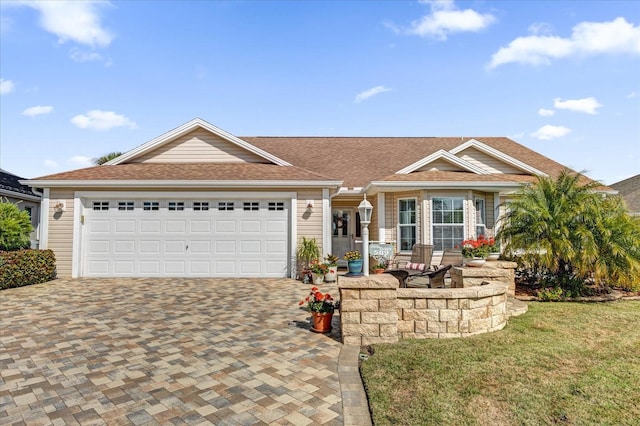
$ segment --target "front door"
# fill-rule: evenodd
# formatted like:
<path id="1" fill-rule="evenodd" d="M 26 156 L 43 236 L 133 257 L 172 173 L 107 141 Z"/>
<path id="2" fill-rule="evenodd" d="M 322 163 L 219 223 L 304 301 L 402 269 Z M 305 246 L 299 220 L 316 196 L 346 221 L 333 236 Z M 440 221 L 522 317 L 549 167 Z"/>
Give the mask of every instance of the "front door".
<path id="1" fill-rule="evenodd" d="M 356 249 L 355 244 L 355 233 L 354 233 L 356 218 L 356 214 L 353 209 L 336 208 L 332 210 L 332 246 L 333 254 L 339 257 L 339 266 L 346 266 L 346 261 L 342 258 L 346 252 Z"/>

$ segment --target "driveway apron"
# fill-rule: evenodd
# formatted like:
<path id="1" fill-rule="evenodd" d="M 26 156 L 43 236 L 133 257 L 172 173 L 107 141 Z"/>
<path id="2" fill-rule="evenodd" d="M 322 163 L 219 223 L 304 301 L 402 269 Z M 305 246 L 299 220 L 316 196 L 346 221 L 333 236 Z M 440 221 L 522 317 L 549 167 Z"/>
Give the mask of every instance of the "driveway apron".
<path id="1" fill-rule="evenodd" d="M 0 292 L 0 424 L 150 424 L 214 424 L 218 425 L 283 424 L 343 424 L 343 414 L 337 363 L 341 347 L 336 315 L 332 334 L 324 335 L 309 332 L 309 314 L 297 305 L 306 296 L 310 286 L 288 279 L 141 279 L 92 279 L 62 280 Z M 334 284 L 321 286 L 321 290 L 338 295 Z"/>

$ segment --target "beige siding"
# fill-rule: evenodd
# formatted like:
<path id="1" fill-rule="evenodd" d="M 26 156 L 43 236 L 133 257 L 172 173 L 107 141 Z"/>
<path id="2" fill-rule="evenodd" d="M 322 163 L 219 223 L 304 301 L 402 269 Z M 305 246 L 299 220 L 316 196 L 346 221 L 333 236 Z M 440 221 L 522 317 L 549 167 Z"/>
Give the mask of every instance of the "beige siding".
<path id="1" fill-rule="evenodd" d="M 520 174 L 524 173 L 519 169 L 518 169 L 474 148 L 469 148 L 456 155 L 466 161 L 492 173 Z"/>
<path id="2" fill-rule="evenodd" d="M 300 241 L 303 235 L 308 238 L 315 238 L 322 254 L 323 247 L 322 246 L 323 235 L 322 228 L 322 189 L 304 189 L 297 191 L 297 209 L 298 213 L 297 220 L 297 237 Z M 314 205 L 313 212 L 307 212 L 306 203 L 307 200 L 314 200 Z M 294 254 L 298 247 L 293 247 Z"/>
<path id="3" fill-rule="evenodd" d="M 438 159 L 429 163 L 425 165 L 416 171 L 458 171 L 462 170 L 460 167 L 448 161 L 442 159 Z"/>
<path id="4" fill-rule="evenodd" d="M 50 196 L 49 210 L 47 214 L 48 220 L 48 248 L 54 251 L 56 258 L 57 273 L 59 277 L 71 277 L 72 273 L 72 255 L 73 233 L 74 199 L 74 191 L 69 189 L 51 189 Z M 58 200 L 64 200 L 66 203 L 65 211 L 59 213 L 55 211 L 53 207 Z"/>
<path id="5" fill-rule="evenodd" d="M 199 129 L 193 131 L 135 159 L 131 162 L 148 163 L 174 163 L 197 162 L 236 163 L 241 163 L 245 162 L 254 163 L 267 163 L 268 161 L 226 140 L 203 129 Z"/>

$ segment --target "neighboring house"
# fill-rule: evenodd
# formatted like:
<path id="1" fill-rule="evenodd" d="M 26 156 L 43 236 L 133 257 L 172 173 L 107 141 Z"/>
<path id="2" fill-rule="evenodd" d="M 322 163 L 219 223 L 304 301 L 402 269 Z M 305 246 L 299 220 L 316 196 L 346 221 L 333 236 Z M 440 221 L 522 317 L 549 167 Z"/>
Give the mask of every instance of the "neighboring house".
<path id="1" fill-rule="evenodd" d="M 640 216 L 640 174 L 634 176 L 616 183 L 609 185 L 613 189 L 617 190 L 619 195 L 623 198 L 631 215 Z"/>
<path id="2" fill-rule="evenodd" d="M 59 276 L 159 276 L 280 277 L 296 275 L 295 257 L 297 242 L 303 236 L 316 238 L 323 254 L 332 253 L 341 256 L 345 251 L 359 247 L 360 226 L 357 208 L 365 193 L 374 207 L 369 239 L 394 242 L 399 250 L 409 253 L 413 244 L 424 242 L 435 245 L 435 255 L 469 237 L 494 235 L 501 202 L 510 194 L 539 175 L 557 176 L 563 166 L 505 137 L 237 137 L 197 118 L 128 152 L 104 165 L 41 177 L 23 182 L 44 191 L 41 247 L 55 250 Z"/>
<path id="3" fill-rule="evenodd" d="M 17 204 L 20 210 L 27 211 L 31 218 L 31 222 L 33 227 L 33 231 L 31 235 L 31 244 L 32 248 L 38 248 L 38 229 L 40 213 L 40 204 L 41 196 L 33 191 L 29 186 L 19 183 L 23 178 L 15 175 L 0 168 L 0 199 L 5 199 L 12 203 Z"/>

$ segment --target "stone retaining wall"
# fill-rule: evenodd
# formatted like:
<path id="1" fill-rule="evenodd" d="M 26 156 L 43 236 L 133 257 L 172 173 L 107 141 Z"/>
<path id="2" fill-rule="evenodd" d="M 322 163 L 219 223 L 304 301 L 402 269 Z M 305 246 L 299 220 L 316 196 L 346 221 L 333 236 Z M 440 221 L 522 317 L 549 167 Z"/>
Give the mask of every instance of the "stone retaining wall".
<path id="1" fill-rule="evenodd" d="M 488 261 L 481 267 L 453 267 L 450 272 L 451 278 L 451 288 L 465 288 L 479 286 L 484 282 L 501 282 L 508 285 L 508 289 L 507 294 L 511 296 L 515 296 L 515 270 L 517 266 L 516 262 L 502 261 Z"/>
<path id="2" fill-rule="evenodd" d="M 398 280 L 390 275 L 385 274 L 366 277 L 354 277 L 338 276 L 341 302 L 341 322 L 343 343 L 350 345 L 365 345 L 379 343 L 394 343 L 400 338 L 430 338 L 463 337 L 498 330 L 505 326 L 507 318 L 506 306 L 507 296 L 507 284 L 496 282 L 478 287 L 455 289 L 426 289 L 398 288 Z"/>

